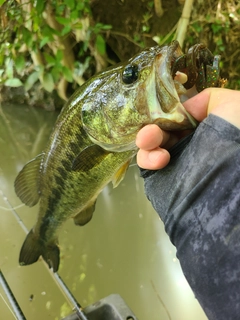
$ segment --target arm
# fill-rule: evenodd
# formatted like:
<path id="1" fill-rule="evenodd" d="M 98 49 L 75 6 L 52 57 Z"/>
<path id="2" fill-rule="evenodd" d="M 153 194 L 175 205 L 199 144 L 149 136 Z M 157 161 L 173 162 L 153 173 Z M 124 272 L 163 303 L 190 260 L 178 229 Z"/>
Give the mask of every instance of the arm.
<path id="1" fill-rule="evenodd" d="M 191 287 L 210 320 L 238 319 L 240 311 L 240 191 L 240 92 L 223 89 L 208 89 L 188 101 L 184 106 L 200 121 L 205 120 L 201 122 L 189 143 L 180 142 L 169 150 L 170 145 L 180 137 L 167 133 L 160 133 L 161 145 L 168 149 L 164 151 L 153 142 L 159 138 L 156 132 L 154 137 L 148 131 L 150 139 L 141 139 L 141 131 L 137 143 L 144 146 L 142 150 L 144 157 L 140 154 L 140 162 L 144 159 L 147 168 L 154 169 L 160 164 L 161 170 L 156 171 L 142 170 L 145 183 L 146 194 L 163 221 L 166 231 L 177 250 L 177 255 L 179 259 L 184 273 Z M 149 163 L 149 156 L 155 152 L 155 158 Z M 169 164 L 164 167 L 165 158 L 168 157 Z M 184 148 L 180 150 L 183 143 Z"/>

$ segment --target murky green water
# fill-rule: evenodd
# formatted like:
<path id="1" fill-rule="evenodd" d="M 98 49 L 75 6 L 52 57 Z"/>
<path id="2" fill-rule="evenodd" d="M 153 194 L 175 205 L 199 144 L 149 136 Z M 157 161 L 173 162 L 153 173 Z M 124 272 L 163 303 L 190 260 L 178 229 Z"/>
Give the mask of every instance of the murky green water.
<path id="1" fill-rule="evenodd" d="M 181 271 L 178 261 L 175 256 L 175 251 L 164 231 L 162 223 L 146 198 L 143 189 L 143 182 L 139 175 L 137 166 L 131 166 L 124 180 L 117 189 L 113 189 L 110 185 L 106 187 L 98 199 L 96 211 L 92 220 L 89 224 L 83 227 L 76 227 L 72 221 L 68 221 L 60 232 L 61 262 L 59 274 L 80 304 L 84 307 L 112 293 L 119 293 L 137 316 L 139 320 L 169 320 L 169 313 L 172 320 L 205 320 L 206 318 L 194 297 Z M 21 246 L 26 234 L 21 223 L 12 211 L 6 211 L 2 207 L 16 206 L 20 204 L 20 200 L 16 197 L 13 187 L 14 180 L 18 172 L 26 162 L 42 151 L 54 124 L 57 114 L 28 107 L 10 106 L 0 106 L 0 240 L 1 246 L 0 267 L 16 298 L 26 318 L 30 320 L 38 320 L 59 319 L 71 313 L 72 306 L 59 287 L 52 273 L 41 260 L 30 266 L 22 267 L 18 266 L 18 257 Z M 29 208 L 25 206 L 15 210 L 28 230 L 35 224 L 38 207 Z M 8 302 L 4 292 L 0 286 L 0 301 L 1 319 L 9 320 L 15 318 L 9 309 Z"/>

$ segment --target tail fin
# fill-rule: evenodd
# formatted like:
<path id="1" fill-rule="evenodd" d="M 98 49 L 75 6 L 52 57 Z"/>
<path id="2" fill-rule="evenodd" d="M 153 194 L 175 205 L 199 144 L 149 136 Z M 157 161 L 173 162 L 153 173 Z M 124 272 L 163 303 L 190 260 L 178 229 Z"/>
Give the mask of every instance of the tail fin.
<path id="1" fill-rule="evenodd" d="M 20 253 L 19 260 L 19 264 L 22 266 L 32 264 L 36 262 L 39 258 L 41 255 L 43 258 L 47 263 L 50 269 L 52 267 L 54 272 L 57 272 L 59 265 L 59 261 L 60 261 L 59 257 L 60 253 L 59 246 L 58 248 L 57 244 L 45 245 L 39 241 L 38 237 L 35 235 L 33 230 L 31 230 L 28 234 L 22 246 Z"/>

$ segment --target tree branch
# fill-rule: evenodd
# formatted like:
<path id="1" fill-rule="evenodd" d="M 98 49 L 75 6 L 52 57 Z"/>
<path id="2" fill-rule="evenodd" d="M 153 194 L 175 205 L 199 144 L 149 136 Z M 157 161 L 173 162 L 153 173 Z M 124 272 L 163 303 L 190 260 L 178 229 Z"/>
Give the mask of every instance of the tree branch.
<path id="1" fill-rule="evenodd" d="M 175 39 L 179 41 L 180 45 L 183 46 L 187 30 L 187 28 L 189 24 L 193 2 L 193 0 L 186 0 L 184 6 L 181 17 L 179 20 L 178 25 L 176 32 L 176 36 Z"/>

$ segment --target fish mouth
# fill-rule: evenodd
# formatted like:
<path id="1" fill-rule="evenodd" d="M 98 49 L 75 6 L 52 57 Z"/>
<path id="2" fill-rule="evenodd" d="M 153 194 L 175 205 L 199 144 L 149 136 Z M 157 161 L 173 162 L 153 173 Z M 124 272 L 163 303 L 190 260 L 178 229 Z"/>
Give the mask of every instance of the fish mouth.
<path id="1" fill-rule="evenodd" d="M 178 42 L 174 41 L 171 45 L 163 48 L 156 56 L 154 66 L 155 70 L 154 75 L 156 95 L 156 105 L 150 103 L 150 116 L 153 122 L 159 125 L 162 129 L 169 130 L 174 130 L 195 128 L 197 126 L 198 122 L 187 112 L 182 103 L 198 93 L 195 86 L 188 90 L 184 88 L 184 84 L 188 79 L 187 74 L 179 71 L 172 75 L 172 71 L 174 64 L 179 57 L 184 55 Z"/>
<path id="2" fill-rule="evenodd" d="M 184 55 L 178 42 L 179 41 L 174 41 L 172 45 L 169 50 L 167 61 L 169 70 L 170 70 L 173 80 L 175 88 L 180 99 L 182 103 L 192 97 L 199 93 L 198 92 L 195 85 L 192 88 L 188 89 L 185 88 L 184 85 L 188 80 L 188 75 L 185 73 L 179 70 L 177 72 L 173 73 L 173 69 L 178 58 Z M 172 60 L 171 58 L 172 55 Z"/>

